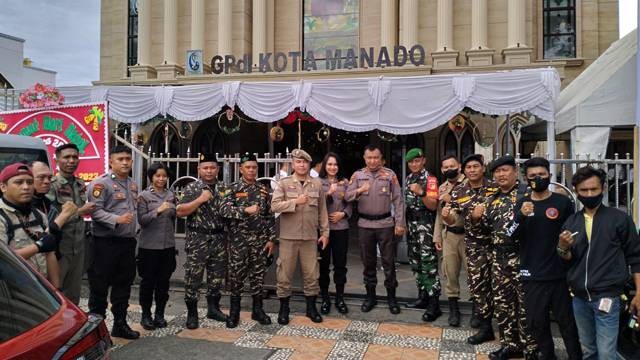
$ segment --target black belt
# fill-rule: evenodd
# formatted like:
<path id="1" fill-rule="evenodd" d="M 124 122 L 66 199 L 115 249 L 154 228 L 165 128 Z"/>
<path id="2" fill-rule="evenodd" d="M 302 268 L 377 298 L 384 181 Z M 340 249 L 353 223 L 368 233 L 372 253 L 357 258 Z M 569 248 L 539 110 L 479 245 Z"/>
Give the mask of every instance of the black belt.
<path id="1" fill-rule="evenodd" d="M 97 241 L 115 242 L 119 242 L 136 241 L 136 238 L 132 237 L 106 237 L 94 236 L 92 240 Z"/>
<path id="2" fill-rule="evenodd" d="M 188 227 L 189 231 L 194 232 L 201 234 L 210 235 L 222 234 L 225 231 L 221 228 L 215 229 L 211 229 L 196 227 Z"/>
<path id="3" fill-rule="evenodd" d="M 388 213 L 377 215 L 369 215 L 361 213 L 359 215 L 361 218 L 372 221 L 387 219 L 387 218 L 391 217 L 391 213 L 389 211 Z"/>
<path id="4" fill-rule="evenodd" d="M 451 233 L 460 235 L 465 233 L 465 231 L 464 227 L 454 226 L 445 226 L 446 231 Z"/>

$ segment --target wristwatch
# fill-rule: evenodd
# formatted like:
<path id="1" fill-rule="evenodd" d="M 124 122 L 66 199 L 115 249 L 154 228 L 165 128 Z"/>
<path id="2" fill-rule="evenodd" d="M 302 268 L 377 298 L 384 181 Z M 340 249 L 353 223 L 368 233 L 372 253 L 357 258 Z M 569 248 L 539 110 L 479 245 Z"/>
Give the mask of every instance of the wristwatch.
<path id="1" fill-rule="evenodd" d="M 38 248 L 38 252 L 40 252 L 42 247 L 43 246 L 44 246 L 42 239 L 40 239 L 34 242 L 34 243 L 37 247 Z"/>
<path id="2" fill-rule="evenodd" d="M 556 250 L 559 256 L 563 257 L 563 258 L 570 253 L 570 249 L 566 249 L 566 250 L 563 249 L 559 246 L 557 246 Z"/>

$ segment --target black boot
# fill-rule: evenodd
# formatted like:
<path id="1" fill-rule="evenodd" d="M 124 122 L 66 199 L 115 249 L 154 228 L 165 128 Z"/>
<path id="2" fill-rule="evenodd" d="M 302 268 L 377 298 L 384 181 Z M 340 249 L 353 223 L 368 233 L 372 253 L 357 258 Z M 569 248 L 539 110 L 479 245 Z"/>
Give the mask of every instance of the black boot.
<path id="1" fill-rule="evenodd" d="M 458 299 L 457 297 L 451 297 L 447 300 L 449 300 L 449 314 L 448 321 L 449 325 L 455 327 L 459 327 L 460 325 L 460 319 L 461 315 L 459 310 Z"/>
<path id="2" fill-rule="evenodd" d="M 132 330 L 126 322 L 126 317 L 123 318 L 119 318 L 114 320 L 114 322 L 111 333 L 111 337 L 117 337 L 132 340 L 138 339 L 141 334 L 137 331 Z"/>
<path id="3" fill-rule="evenodd" d="M 466 339 L 468 344 L 474 345 L 478 345 L 482 343 L 495 340 L 495 336 L 493 330 L 491 319 L 482 319 L 481 317 L 479 331 L 475 334 Z"/>
<path id="4" fill-rule="evenodd" d="M 284 298 L 280 298 L 280 307 L 278 315 L 278 323 L 281 325 L 287 325 L 289 322 L 289 314 L 290 310 L 289 305 L 290 297 L 286 297 Z"/>
<path id="5" fill-rule="evenodd" d="M 207 314 L 207 318 L 222 322 L 224 322 L 227 320 L 227 316 L 221 312 L 219 304 L 221 299 L 221 295 L 215 295 L 211 296 L 207 296 L 207 305 L 208 309 Z"/>
<path id="6" fill-rule="evenodd" d="M 238 326 L 240 314 L 241 298 L 239 295 L 232 295 L 230 298 L 230 310 L 229 315 L 226 319 L 226 328 L 234 328 Z"/>
<path id="7" fill-rule="evenodd" d="M 426 309 L 428 302 L 427 292 L 421 289 L 419 289 L 418 297 L 416 301 L 406 304 L 406 308 L 411 308 Z"/>
<path id="8" fill-rule="evenodd" d="M 256 294 L 258 295 L 253 295 L 253 300 L 252 313 L 251 318 L 256 321 L 262 325 L 269 325 L 272 323 L 270 317 L 264 312 L 263 307 L 263 300 L 261 294 Z"/>
<path id="9" fill-rule="evenodd" d="M 489 354 L 489 359 L 502 360 L 504 360 L 514 358 L 522 358 L 523 356 L 523 351 L 509 347 L 501 347 L 500 349 L 493 352 Z"/>
<path id="10" fill-rule="evenodd" d="M 156 303 L 156 306 L 154 314 L 154 318 L 153 323 L 156 328 L 164 328 L 168 326 L 167 322 L 164 317 L 165 307 L 166 307 L 166 303 Z"/>
<path id="11" fill-rule="evenodd" d="M 140 325 L 146 330 L 154 330 L 155 326 L 151 315 L 151 305 L 149 304 L 144 304 L 146 305 L 141 305 L 142 311 Z"/>
<path id="12" fill-rule="evenodd" d="M 188 311 L 187 316 L 186 325 L 187 329 L 197 329 L 199 326 L 198 312 L 197 305 L 197 300 L 189 300 L 191 301 L 186 301 L 187 311 Z"/>
<path id="13" fill-rule="evenodd" d="M 305 296 L 306 300 L 306 316 L 313 321 L 313 322 L 318 323 L 322 322 L 323 320 L 321 316 L 318 312 L 316 306 L 316 296 Z"/>
<path id="14" fill-rule="evenodd" d="M 348 313 L 348 309 L 344 301 L 344 284 L 340 285 L 336 285 L 336 300 L 335 304 L 337 309 L 341 314 L 345 314 Z"/>
<path id="15" fill-rule="evenodd" d="M 423 321 L 430 322 L 434 321 L 442 315 L 442 311 L 440 310 L 439 299 L 436 295 L 428 297 L 428 305 L 425 312 L 422 317 Z"/>
<path id="16" fill-rule="evenodd" d="M 481 324 L 481 320 L 479 316 L 478 316 L 476 303 L 475 303 L 472 298 L 472 314 L 470 320 L 470 327 L 477 329 L 479 328 Z"/>
<path id="17" fill-rule="evenodd" d="M 364 312 L 368 312 L 372 310 L 377 304 L 376 293 L 376 289 L 375 285 L 373 286 L 366 286 L 366 292 L 367 294 L 365 299 L 362 305 L 361 306 L 361 311 Z"/>
<path id="18" fill-rule="evenodd" d="M 330 313 L 331 304 L 331 300 L 328 291 L 328 289 L 324 288 L 321 291 L 322 302 L 321 305 L 320 312 L 325 315 Z"/>
<path id="19" fill-rule="evenodd" d="M 400 308 L 398 305 L 396 297 L 396 289 L 394 288 L 387 288 L 387 298 L 388 306 L 390 313 L 395 315 L 400 313 Z"/>

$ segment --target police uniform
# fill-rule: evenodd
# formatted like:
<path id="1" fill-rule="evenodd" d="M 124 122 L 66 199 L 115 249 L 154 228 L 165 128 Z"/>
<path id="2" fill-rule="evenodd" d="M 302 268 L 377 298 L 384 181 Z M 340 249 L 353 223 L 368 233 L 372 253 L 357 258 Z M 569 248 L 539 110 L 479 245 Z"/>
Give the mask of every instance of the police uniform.
<path id="1" fill-rule="evenodd" d="M 82 217 L 76 214 L 67 221 L 62 228 L 62 238 L 59 245 L 59 255 L 62 256 L 58 259 L 60 270 L 60 282 L 63 293 L 76 304 L 79 304 L 82 276 L 84 271 L 85 245 L 86 238 L 85 233 L 85 223 Z M 73 202 L 79 209 L 84 206 L 87 200 L 87 188 L 84 181 L 78 177 L 74 177 L 71 181 L 59 174 L 52 178 L 51 188 L 47 196 L 52 202 L 52 205 L 61 213 L 63 203 L 69 201 Z"/>
<path id="2" fill-rule="evenodd" d="M 249 278 L 250 289 L 253 299 L 253 306 L 252 317 L 264 325 L 270 324 L 271 320 L 264 312 L 262 308 L 262 294 L 267 258 L 263 250 L 267 242 L 275 242 L 275 218 L 270 209 L 270 196 L 266 186 L 258 182 L 248 183 L 243 177 L 238 181 L 231 184 L 224 200 L 224 215 L 230 218 L 228 239 L 229 245 L 229 263 L 228 267 L 229 281 L 228 288 L 231 293 L 230 314 L 227 323 L 227 327 L 236 327 L 239 319 L 241 294 L 246 278 Z M 254 205 L 258 205 L 260 213 L 252 215 L 244 213 L 244 209 Z M 257 161 L 253 154 L 244 154 L 241 158 L 241 164 L 248 161 Z"/>

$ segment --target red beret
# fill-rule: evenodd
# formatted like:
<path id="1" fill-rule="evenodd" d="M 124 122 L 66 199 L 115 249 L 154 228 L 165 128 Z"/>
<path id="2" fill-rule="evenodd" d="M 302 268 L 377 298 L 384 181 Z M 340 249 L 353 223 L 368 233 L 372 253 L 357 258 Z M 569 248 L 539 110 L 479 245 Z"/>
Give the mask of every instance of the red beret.
<path id="1" fill-rule="evenodd" d="M 28 165 L 21 163 L 16 163 L 9 165 L 3 169 L 0 173 L 0 182 L 5 183 L 10 179 L 16 176 L 23 175 L 28 175 L 33 177 L 32 172 Z"/>

